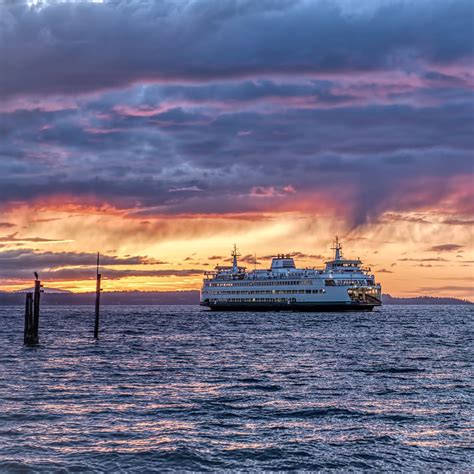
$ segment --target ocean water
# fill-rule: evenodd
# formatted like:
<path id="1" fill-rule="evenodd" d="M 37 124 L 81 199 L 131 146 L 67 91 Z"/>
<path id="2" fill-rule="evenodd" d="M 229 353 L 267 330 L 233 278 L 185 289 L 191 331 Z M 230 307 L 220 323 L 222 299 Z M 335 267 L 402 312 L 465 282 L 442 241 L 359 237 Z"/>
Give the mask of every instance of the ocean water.
<path id="1" fill-rule="evenodd" d="M 115 472 L 196 471 L 232 469 L 255 470 L 469 470 L 473 468 L 472 413 L 473 310 L 465 306 L 387 306 L 370 313 L 216 313 L 190 306 L 140 306 L 102 307 L 100 341 L 93 341 L 93 307 L 42 307 L 40 346 L 27 348 L 22 345 L 23 316 L 22 307 L 0 307 L 0 471 L 111 471 Z"/>

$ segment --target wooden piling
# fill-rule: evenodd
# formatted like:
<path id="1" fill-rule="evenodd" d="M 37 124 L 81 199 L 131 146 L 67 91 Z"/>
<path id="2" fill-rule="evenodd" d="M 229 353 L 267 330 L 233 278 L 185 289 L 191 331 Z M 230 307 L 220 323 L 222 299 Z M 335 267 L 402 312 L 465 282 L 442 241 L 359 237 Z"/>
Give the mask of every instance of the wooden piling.
<path id="1" fill-rule="evenodd" d="M 30 345 L 35 343 L 34 340 L 33 317 L 33 293 L 26 293 L 25 306 L 25 310 L 24 333 L 24 345 Z"/>
<path id="2" fill-rule="evenodd" d="M 39 324 L 40 306 L 41 284 L 40 280 L 35 280 L 34 296 L 33 303 L 33 324 L 35 337 L 36 341 L 35 343 L 37 344 L 39 339 L 38 335 L 39 333 Z"/>
<path id="3" fill-rule="evenodd" d="M 99 272 L 99 252 L 97 255 L 97 261 L 96 284 L 96 288 L 95 311 L 95 315 L 94 338 L 98 340 L 99 332 L 99 327 L 100 307 L 100 303 L 101 281 L 101 275 Z"/>
<path id="4" fill-rule="evenodd" d="M 27 293 L 25 303 L 25 311 L 24 334 L 24 345 L 34 345 L 39 343 L 39 324 L 40 306 L 41 282 L 36 278 L 34 286 L 34 293 Z"/>

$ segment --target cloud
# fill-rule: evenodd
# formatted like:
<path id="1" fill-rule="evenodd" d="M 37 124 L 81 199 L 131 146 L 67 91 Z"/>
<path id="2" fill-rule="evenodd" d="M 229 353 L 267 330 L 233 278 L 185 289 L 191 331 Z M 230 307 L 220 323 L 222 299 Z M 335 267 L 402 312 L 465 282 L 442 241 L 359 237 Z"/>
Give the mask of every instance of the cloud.
<path id="1" fill-rule="evenodd" d="M 251 188 L 249 193 L 250 197 L 255 198 L 264 198 L 279 197 L 283 197 L 288 194 L 293 194 L 296 192 L 292 185 L 287 185 L 278 188 L 271 186 L 266 187 L 264 186 L 256 186 Z"/>
<path id="2" fill-rule="evenodd" d="M 238 262 L 239 264 L 244 263 L 246 263 L 250 265 L 260 265 L 261 263 L 260 261 L 256 260 L 256 256 L 253 254 L 249 254 L 245 255 L 238 257 Z"/>
<path id="3" fill-rule="evenodd" d="M 384 268 L 380 268 L 382 269 L 377 270 L 377 273 L 393 273 L 393 272 Z"/>
<path id="4" fill-rule="evenodd" d="M 253 254 L 246 254 L 238 258 L 239 265 L 241 263 L 246 263 L 250 265 L 258 265 L 269 264 L 268 260 L 270 260 L 277 255 L 267 255 L 261 256 Z M 323 260 L 326 258 L 324 256 L 317 254 L 308 254 L 298 251 L 294 252 L 286 253 L 285 254 L 292 258 L 304 260 L 311 260 L 315 259 L 319 260 Z M 212 256 L 207 259 L 210 261 L 217 260 L 225 262 L 231 262 L 231 257 Z"/>
<path id="5" fill-rule="evenodd" d="M 320 254 L 308 254 L 298 251 L 295 252 L 290 252 L 290 256 L 297 259 L 308 259 L 323 260 L 328 258 Z"/>
<path id="6" fill-rule="evenodd" d="M 453 219 L 446 219 L 441 223 L 448 225 L 463 225 L 470 226 L 474 225 L 474 220 Z"/>
<path id="7" fill-rule="evenodd" d="M 0 237 L 0 242 L 5 243 L 54 243 L 71 242 L 71 240 L 63 239 L 58 240 L 54 239 L 50 239 L 38 237 L 16 237 L 19 233 L 17 232 L 12 234 L 5 236 Z"/>
<path id="8" fill-rule="evenodd" d="M 227 257 L 221 256 L 214 256 L 216 255 L 208 257 L 208 260 L 223 260 Z"/>
<path id="9" fill-rule="evenodd" d="M 97 255 L 93 253 L 79 252 L 38 252 L 28 249 L 0 251 L 0 280 L 30 280 L 33 276 L 33 271 L 37 271 L 43 281 L 70 281 L 91 280 L 95 279 L 96 266 L 95 266 Z M 166 269 L 142 268 L 147 266 L 151 267 L 166 263 L 146 256 L 129 256 L 121 257 L 103 254 L 100 259 L 101 271 L 104 279 L 111 280 L 133 277 L 143 277 L 160 278 L 176 276 L 182 277 L 199 275 L 204 271 L 200 269 Z M 127 266 L 133 268 L 113 268 Z"/>
<path id="10" fill-rule="evenodd" d="M 41 271 L 61 268 L 71 266 L 83 266 L 94 267 L 97 259 L 97 254 L 84 252 L 38 252 L 28 249 L 16 249 L 0 251 L 0 274 L 7 275 L 11 271 L 26 271 L 30 273 L 34 270 Z M 151 258 L 142 256 L 117 257 L 116 255 L 100 255 L 100 263 L 104 266 L 127 265 L 152 265 L 163 264 L 164 262 Z"/>
<path id="11" fill-rule="evenodd" d="M 101 272 L 103 280 L 118 280 L 123 278 L 140 277 L 161 278 L 174 276 L 183 277 L 201 275 L 205 272 L 201 269 L 189 269 L 183 270 L 179 269 L 147 270 L 139 270 L 133 269 L 121 270 L 106 268 L 102 268 Z M 92 268 L 62 268 L 62 269 L 43 271 L 39 274 L 41 279 L 51 281 L 70 281 L 91 280 L 95 280 L 95 274 Z M 24 278 L 28 276 L 25 272 L 22 273 L 16 272 L 16 278 Z"/>
<path id="12" fill-rule="evenodd" d="M 10 228 L 15 227 L 15 224 L 8 222 L 0 222 L 0 229 L 6 229 Z"/>
<path id="13" fill-rule="evenodd" d="M 430 221 L 429 221 L 423 217 L 419 216 L 406 216 L 393 213 L 385 213 L 382 217 L 381 221 L 384 222 L 407 222 L 412 223 L 429 224 L 432 222 Z"/>
<path id="14" fill-rule="evenodd" d="M 0 206 L 86 204 L 92 208 L 106 207 L 143 217 L 189 215 L 253 216 L 284 212 L 338 215 L 349 226 L 401 221 L 426 224 L 423 213 L 430 210 L 455 215 L 461 222 L 469 222 L 473 209 L 472 164 L 473 135 L 472 6 L 468 0 L 407 2 L 398 0 L 368 2 L 363 8 L 350 2 L 290 2 L 206 1 L 196 2 L 138 2 L 70 3 L 46 2 L 32 7 L 15 1 L 0 6 L 1 54 L 9 65 L 0 85 Z"/>
<path id="15" fill-rule="evenodd" d="M 447 1 L 422 0 L 409 4 L 400 0 L 376 2 L 362 14 L 341 1 L 327 2 L 260 2 L 227 0 L 218 2 L 144 2 L 64 3 L 48 2 L 36 7 L 16 2 L 2 4 L 2 46 L 0 57 L 16 59 L 9 62 L 8 74 L 2 83 L 2 94 L 71 94 L 121 87 L 141 81 L 208 81 L 214 79 L 257 76 L 270 73 L 280 75 L 322 73 L 348 73 L 412 67 L 420 61 L 448 64 L 468 58 L 472 52 L 472 4 L 469 0 Z M 30 73 L 41 64 L 41 73 L 33 78 Z M 439 82 L 441 76 L 434 73 L 428 79 Z M 74 57 L 75 61 L 68 61 L 66 68 L 64 59 Z"/>
<path id="16" fill-rule="evenodd" d="M 453 109 L 436 108 L 413 110 L 401 107 L 361 107 L 341 110 L 281 110 L 269 114 L 256 111 L 252 113 L 228 112 L 216 114 L 204 130 L 189 124 L 164 132 L 150 123 L 148 118 L 138 117 L 127 123 L 113 112 L 105 121 L 107 129 L 123 129 L 119 136 L 98 139 L 84 131 L 80 121 L 93 120 L 91 110 L 86 105 L 79 111 L 48 113 L 47 121 L 58 124 L 38 135 L 35 130 L 45 119 L 40 111 L 5 114 L 4 121 L 14 134 L 0 145 L 0 153 L 11 158 L 0 163 L 0 198 L 3 203 L 40 200 L 72 201 L 126 208 L 156 208 L 155 214 L 227 214 L 266 212 L 275 209 L 295 210 L 304 208 L 315 212 L 324 208 L 344 213 L 354 225 L 363 224 L 390 210 L 409 210 L 444 206 L 449 210 L 468 208 L 472 195 L 469 182 L 462 179 L 470 169 L 470 150 L 472 139 L 469 126 L 472 109 L 466 105 L 458 105 Z M 446 136 L 443 151 L 433 147 L 432 138 L 451 128 L 451 114 L 458 116 L 461 125 Z M 249 124 L 255 132 L 243 140 L 236 136 L 238 131 Z M 21 129 L 23 135 L 20 145 L 14 135 Z"/>
<path id="17" fill-rule="evenodd" d="M 463 248 L 463 245 L 453 244 L 440 244 L 442 245 L 437 245 L 432 247 L 428 249 L 429 251 L 438 252 L 448 252 L 457 251 Z"/>

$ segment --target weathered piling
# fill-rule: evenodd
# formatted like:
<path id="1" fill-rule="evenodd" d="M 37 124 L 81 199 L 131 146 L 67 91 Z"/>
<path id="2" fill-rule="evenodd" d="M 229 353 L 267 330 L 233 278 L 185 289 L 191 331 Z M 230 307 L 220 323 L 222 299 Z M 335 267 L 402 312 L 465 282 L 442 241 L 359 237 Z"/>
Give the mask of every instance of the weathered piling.
<path id="1" fill-rule="evenodd" d="M 27 293 L 25 303 L 25 315 L 24 338 L 24 344 L 27 345 L 39 344 L 39 324 L 40 306 L 41 284 L 37 277 L 34 284 L 34 293 Z"/>
<path id="2" fill-rule="evenodd" d="M 38 343 L 39 324 L 40 306 L 41 284 L 41 283 L 38 279 L 36 280 L 35 281 L 34 296 L 33 303 L 33 322 L 34 330 L 37 341 L 36 343 Z"/>
<path id="3" fill-rule="evenodd" d="M 101 275 L 99 272 L 99 252 L 97 255 L 97 261 L 96 284 L 96 288 L 95 311 L 95 315 L 94 338 L 98 340 L 99 333 L 99 329 L 100 307 L 100 303 L 101 281 Z"/>
<path id="4" fill-rule="evenodd" d="M 27 345 L 35 344 L 34 339 L 33 316 L 33 293 L 26 293 L 25 306 L 25 310 L 24 333 L 24 344 Z"/>

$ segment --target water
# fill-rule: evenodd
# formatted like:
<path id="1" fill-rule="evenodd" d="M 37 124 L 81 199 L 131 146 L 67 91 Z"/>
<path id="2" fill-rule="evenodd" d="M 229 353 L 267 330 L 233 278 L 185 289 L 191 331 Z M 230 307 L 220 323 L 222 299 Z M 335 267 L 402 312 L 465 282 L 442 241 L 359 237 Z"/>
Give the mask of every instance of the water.
<path id="1" fill-rule="evenodd" d="M 213 313 L 189 306 L 103 307 L 101 340 L 92 340 L 93 309 L 89 307 L 49 307 L 42 307 L 40 347 L 22 347 L 22 307 L 0 307 L 0 471 L 72 471 L 93 470 L 114 471 L 219 470 L 225 469 L 264 470 L 381 470 L 467 470 L 472 468 L 473 453 L 469 438 L 473 391 L 471 375 L 473 310 L 465 306 L 387 306 L 372 313 Z"/>

